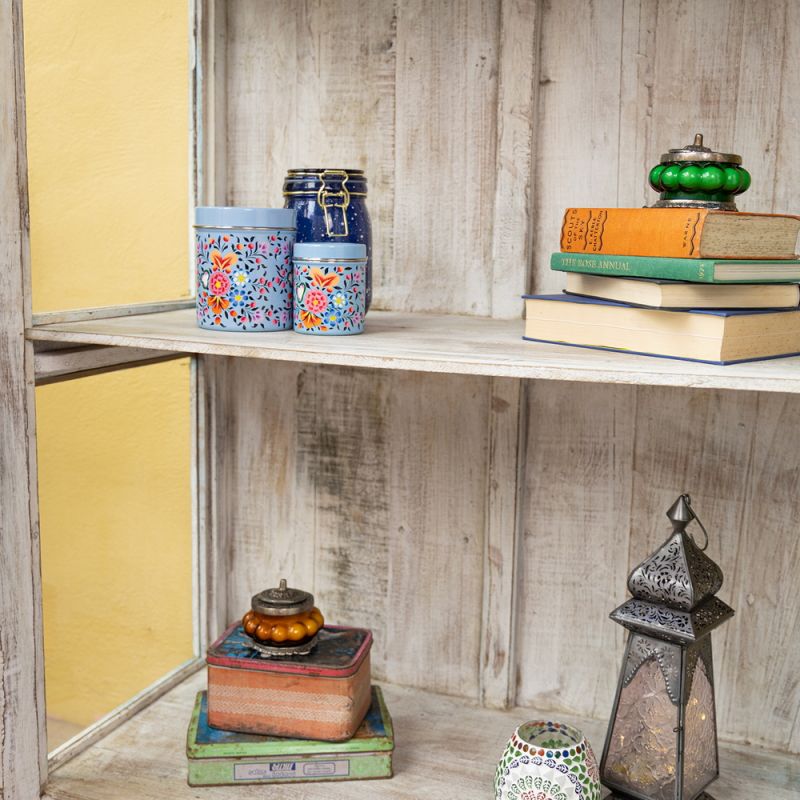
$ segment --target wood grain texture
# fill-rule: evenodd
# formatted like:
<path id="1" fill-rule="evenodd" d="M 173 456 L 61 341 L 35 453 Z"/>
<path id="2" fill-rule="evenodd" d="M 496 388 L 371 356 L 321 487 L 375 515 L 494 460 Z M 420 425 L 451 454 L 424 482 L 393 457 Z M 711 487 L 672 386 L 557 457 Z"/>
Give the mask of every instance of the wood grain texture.
<path id="1" fill-rule="evenodd" d="M 479 378 L 398 373 L 375 374 L 368 371 L 221 359 L 215 363 L 217 386 L 225 386 L 226 400 L 218 407 L 218 497 L 220 524 L 226 532 L 227 617 L 234 619 L 247 609 L 251 595 L 285 576 L 291 584 L 310 588 L 329 622 L 369 627 L 374 631 L 373 668 L 378 677 L 472 697 L 478 696 L 486 458 L 488 382 Z M 437 645 L 429 646 L 433 629 Z"/>
<path id="2" fill-rule="evenodd" d="M 797 681 L 798 585 L 796 458 L 797 398 L 775 392 L 800 392 L 798 359 L 721 368 L 521 343 L 519 323 L 371 313 L 366 335 L 346 341 L 312 341 L 290 334 L 242 335 L 197 331 L 189 310 L 139 318 L 81 321 L 36 329 L 32 339 L 207 353 L 210 433 L 219 457 L 209 469 L 212 571 L 210 629 L 242 611 L 253 591 L 282 571 L 313 587 L 335 619 L 376 629 L 375 670 L 382 677 L 502 705 L 513 693 L 513 674 L 519 674 L 518 698 L 554 710 L 607 715 L 619 666 L 623 633 L 605 615 L 624 596 L 626 571 L 662 539 L 662 514 L 676 493 L 688 488 L 710 529 L 725 534 L 719 557 L 729 579 L 722 592 L 738 613 L 715 637 L 721 734 L 800 752 L 800 700 Z M 384 0 L 358 3 L 233 0 L 226 5 L 227 49 L 217 76 L 225 92 L 215 169 L 229 203 L 276 205 L 286 168 L 313 160 L 367 169 L 376 245 L 376 306 L 403 312 L 418 309 L 511 317 L 533 261 L 536 291 L 562 288 L 547 267 L 565 205 L 641 205 L 654 201 L 644 175 L 665 149 L 690 141 L 697 127 L 713 147 L 742 153 L 755 183 L 739 204 L 745 210 L 795 211 L 800 168 L 799 11 L 789 0 L 534 2 L 530 0 Z M 793 766 L 743 748 L 724 764 L 727 797 L 759 795 L 747 775 L 771 775 L 770 799 L 797 794 Z M 495 401 L 514 399 L 507 380 L 537 378 L 523 407 L 524 481 L 514 463 L 514 423 Z M 414 630 L 439 613 L 449 626 L 440 654 L 421 646 Z M 520 487 L 525 536 L 516 542 L 507 505 Z M 75 772 L 60 788 L 66 798 L 88 790 Z M 510 554 L 521 563 L 519 593 L 507 565 Z M 693 388 L 597 387 L 596 382 Z M 425 743 L 438 722 L 423 711 Z M 460 722 L 477 727 L 490 717 L 466 715 Z M 586 556 L 603 558 L 600 576 Z M 462 797 L 480 792 L 468 778 Z M 693 391 L 704 386 L 744 392 Z M 402 782 L 385 784 L 404 797 Z"/>
<path id="3" fill-rule="evenodd" d="M 797 668 L 800 658 L 800 600 L 797 589 L 800 572 L 800 545 L 797 534 L 800 519 L 798 449 L 800 445 L 800 406 L 794 397 L 757 395 L 758 403 L 746 421 L 749 438 L 740 427 L 742 445 L 750 445 L 747 493 L 739 523 L 735 563 L 728 573 L 732 580 L 726 594 L 737 611 L 738 620 L 725 631 L 723 661 L 718 660 L 717 672 L 724 687 L 720 722 L 729 737 L 741 741 L 761 743 L 798 753 L 800 749 L 800 685 Z M 727 533 L 723 526 L 719 532 L 720 538 Z"/>
<path id="4" fill-rule="evenodd" d="M 45 800 L 163 800 L 164 796 L 178 800 L 229 800 L 233 795 L 244 800 L 257 800 L 271 795 L 286 800 L 371 800 L 376 797 L 387 800 L 482 800 L 490 795 L 494 770 L 508 738 L 521 720 L 541 718 L 541 712 L 527 708 L 502 711 L 482 709 L 462 700 L 394 686 L 382 686 L 395 729 L 394 777 L 388 780 L 289 784 L 272 787 L 246 785 L 194 788 L 186 785 L 185 734 L 196 692 L 204 687 L 205 675 L 200 672 L 130 721 L 99 744 L 50 776 Z M 722 777 L 712 786 L 715 796 L 727 800 L 796 800 L 800 769 L 797 759 L 756 748 L 723 746 L 720 753 Z M 585 732 L 599 754 L 605 732 L 603 723 L 572 716 L 563 719 Z"/>
<path id="5" fill-rule="evenodd" d="M 536 127 L 535 118 L 538 106 L 539 72 L 539 54 L 541 43 L 541 4 L 535 0 L 501 0 L 500 38 L 497 119 L 497 158 L 492 245 L 491 306 L 487 312 L 493 317 L 518 318 L 522 307 L 520 296 L 527 291 L 531 269 L 534 201 L 533 192 L 533 176 Z"/>
<path id="6" fill-rule="evenodd" d="M 496 128 L 498 56 L 500 16 L 497 4 L 486 0 L 449 0 L 437 3 L 435 15 L 426 0 L 404 0 L 398 6 L 397 35 L 396 132 L 396 198 L 394 216 L 396 251 L 391 281 L 394 294 L 392 308 L 487 315 L 490 311 L 493 269 L 491 263 L 497 157 Z M 426 195 L 432 204 L 415 201 Z"/>
<path id="7" fill-rule="evenodd" d="M 625 593 L 631 505 L 630 467 L 634 440 L 635 390 L 630 388 L 535 383 L 529 390 L 526 472 L 522 513 L 523 534 L 520 559 L 520 585 L 517 603 L 517 702 L 559 712 L 604 717 L 610 712 L 623 640 L 622 630 L 606 619 L 608 614 Z"/>
<path id="8" fill-rule="evenodd" d="M 680 493 L 687 491 L 710 536 L 708 555 L 720 564 L 727 579 L 719 595 L 736 609 L 737 615 L 713 636 L 717 685 L 718 725 L 723 736 L 736 738 L 741 716 L 757 711 L 753 720 L 763 735 L 786 747 L 788 736 L 775 737 L 777 730 L 752 706 L 749 696 L 737 693 L 733 678 L 741 669 L 754 670 L 763 677 L 761 655 L 741 651 L 736 645 L 738 630 L 750 627 L 751 620 L 736 601 L 734 584 L 745 510 L 751 490 L 752 470 L 752 446 L 759 396 L 753 393 L 743 394 L 675 391 L 666 399 L 662 393 L 641 389 L 639 393 L 636 444 L 634 455 L 632 525 L 628 568 L 632 569 L 664 542 L 671 530 L 665 512 Z M 764 566 L 750 563 L 748 568 L 759 572 Z M 782 660 L 783 655 L 762 653 L 767 657 Z"/>
<path id="9" fill-rule="evenodd" d="M 97 374 L 182 357 L 181 354 L 171 353 L 155 354 L 154 350 L 110 347 L 95 347 L 89 346 L 40 352 L 34 353 L 34 365 L 36 386 L 49 383 Z"/>
<path id="10" fill-rule="evenodd" d="M 776 211 L 796 213 L 798 204 L 796 188 L 800 179 L 800 141 L 792 133 L 800 124 L 800 98 L 797 83 L 794 79 L 800 69 L 800 7 L 795 3 L 788 0 L 785 4 L 785 18 L 783 26 L 773 33 L 774 38 L 783 38 L 780 83 L 780 94 L 777 115 L 778 122 L 773 156 L 777 165 L 770 208 Z M 800 741 L 800 730 L 797 735 Z"/>
<path id="11" fill-rule="evenodd" d="M 540 89 L 535 170 L 534 267 L 533 289 L 537 292 L 561 291 L 564 277 L 549 271 L 549 255 L 559 248 L 559 234 L 564 208 L 591 203 L 596 206 L 617 205 L 617 187 L 622 30 L 621 25 L 623 3 L 619 0 L 587 3 L 582 0 L 566 0 L 546 5 L 542 20 L 542 38 L 539 74 Z"/>
<path id="12" fill-rule="evenodd" d="M 483 558 L 483 609 L 481 638 L 480 697 L 484 705 L 496 708 L 507 708 L 514 704 L 516 693 L 516 657 L 515 650 L 516 612 L 515 605 L 518 582 L 518 556 L 521 525 L 521 497 L 524 480 L 527 421 L 527 383 L 508 379 L 491 379 L 489 413 L 485 550 Z"/>
<path id="13" fill-rule="evenodd" d="M 227 192 L 227 39 L 227 0 L 195 0 L 194 10 L 192 90 L 193 94 L 192 157 L 194 167 L 192 193 L 195 205 L 225 205 Z"/>
<path id="14" fill-rule="evenodd" d="M 373 658 L 376 674 L 385 675 L 393 650 L 387 633 L 388 618 L 392 612 L 389 600 L 389 540 L 392 534 L 389 504 L 390 487 L 392 379 L 389 375 L 360 370 L 311 367 L 302 394 L 297 398 L 296 416 L 298 431 L 298 483 L 308 489 L 312 517 L 308 527 L 313 536 L 314 592 L 318 604 L 327 618 L 333 622 L 370 628 L 374 635 Z"/>
<path id="15" fill-rule="evenodd" d="M 218 440 L 221 430 L 225 430 L 225 386 L 218 383 L 218 376 L 223 371 L 224 358 L 204 357 L 193 360 L 195 395 L 194 404 L 195 433 L 194 448 L 195 453 L 194 478 L 196 488 L 195 511 L 196 585 L 196 625 L 195 636 L 198 655 L 204 656 L 206 646 L 221 634 L 229 621 L 227 614 L 228 562 L 227 555 L 227 530 L 221 526 L 219 511 L 219 470 L 221 460 L 218 456 Z"/>
<path id="16" fill-rule="evenodd" d="M 688 492 L 712 539 L 708 554 L 720 563 L 727 580 L 719 595 L 735 608 L 738 615 L 714 635 L 719 731 L 724 739 L 795 751 L 798 699 L 796 666 L 800 651 L 800 603 L 795 587 L 800 569 L 796 530 L 800 506 L 797 496 L 798 402 L 792 396 L 677 389 L 592 387 L 576 391 L 559 384 L 536 384 L 531 392 L 521 590 L 518 602 L 519 701 L 548 709 L 603 717 L 608 713 L 621 657 L 623 631 L 605 618 L 627 595 L 626 574 L 665 540 L 670 530 L 664 514 L 679 493 Z M 562 651 L 579 641 L 580 659 Z"/>
<path id="17" fill-rule="evenodd" d="M 24 329 L 30 325 L 30 265 L 22 17 L 20 1 L 4 0 L 0 4 L 0 200 L 0 294 L 4 299 L 4 309 L 0 319 L 0 515 L 0 796 L 5 800 L 34 800 L 46 776 L 46 752 L 43 653 L 35 427 L 33 347 L 24 340 Z"/>
<path id="18" fill-rule="evenodd" d="M 261 365 L 244 360 L 216 359 L 206 367 L 214 373 L 217 398 L 215 411 L 216 469 L 216 519 L 224 554 L 217 569 L 224 592 L 223 604 L 225 621 L 230 623 L 249 609 L 251 596 L 286 577 L 292 586 L 313 587 L 315 563 L 313 517 L 315 513 L 312 488 L 296 477 L 299 469 L 298 436 L 296 405 L 309 380 L 309 367 L 292 364 Z"/>
<path id="19" fill-rule="evenodd" d="M 389 548 L 389 582 L 386 678 L 394 682 L 477 699 L 479 689 L 479 669 L 486 490 L 487 431 L 489 380 L 466 376 L 439 376 L 401 372 L 393 374 L 393 398 L 390 439 Z"/>
<path id="20" fill-rule="evenodd" d="M 542 21 L 541 90 L 536 141 L 535 289 L 542 292 L 561 288 L 561 281 L 548 273 L 548 254 L 557 247 L 558 220 L 564 206 L 583 203 L 638 206 L 652 203 L 656 196 L 646 185 L 646 172 L 666 149 L 688 142 L 699 129 L 713 148 L 740 153 L 754 177 L 753 187 L 738 200 L 740 210 L 795 212 L 800 149 L 797 138 L 785 135 L 800 119 L 800 96 L 795 79 L 800 23 L 795 5 L 781 0 L 759 3 L 717 0 L 697 4 L 675 0 L 637 0 L 629 3 L 547 4 Z M 632 459 L 622 470 L 622 481 L 632 481 L 630 567 L 662 539 L 661 515 L 682 486 L 693 493 L 708 517 L 717 520 L 727 542 L 721 557 L 733 603 L 746 609 L 715 637 L 721 735 L 738 740 L 759 742 L 797 752 L 800 740 L 797 682 L 787 678 L 798 655 L 785 636 L 797 634 L 798 604 L 791 598 L 782 607 L 773 601 L 775 619 L 766 620 L 762 604 L 775 595 L 772 580 L 797 588 L 793 501 L 772 519 L 773 556 L 757 551 L 749 520 L 764 512 L 772 483 L 785 488 L 794 449 L 787 439 L 773 442 L 773 458 L 755 465 L 756 435 L 764 415 L 775 424 L 775 414 L 791 419 L 791 399 L 751 394 L 734 397 L 724 392 L 691 392 L 642 388 L 636 390 L 635 446 Z M 556 465 L 570 460 L 586 434 L 581 426 L 565 427 L 564 454 L 553 457 Z M 563 513 L 570 541 L 579 536 L 580 526 Z M 598 713 L 590 694 L 575 711 Z M 529 469 L 540 443 L 532 436 L 527 454 Z M 604 403 L 608 389 L 598 389 L 595 402 Z M 550 554 L 542 566 L 553 569 L 557 558 Z M 530 664 L 533 671 L 548 658 L 541 655 Z M 592 120 L 588 127 L 574 124 L 581 117 Z M 559 707 L 551 697 L 540 702 Z M 524 614 L 535 613 L 526 601 Z"/>
<path id="21" fill-rule="evenodd" d="M 366 170 L 369 194 L 368 203 L 373 226 L 374 304 L 377 308 L 392 303 L 391 271 L 394 244 L 395 3 L 391 0 L 359 0 L 346 5 L 328 0 L 301 3 L 287 0 L 265 3 L 260 0 L 234 0 L 227 4 L 228 38 L 227 67 L 227 155 L 228 201 L 235 205 L 283 206 L 282 187 L 287 169 L 304 167 L 359 168 Z"/>
<path id="22" fill-rule="evenodd" d="M 188 310 L 147 316 L 60 324 L 29 329 L 26 333 L 32 341 L 108 345 L 202 354 L 381 369 L 533 379 L 734 389 L 800 393 L 800 357 L 722 366 L 551 345 L 522 341 L 522 322 L 450 315 L 406 314 L 390 312 L 370 312 L 363 335 L 343 337 L 303 336 L 288 332 L 246 333 L 202 330 L 197 327 L 195 312 Z"/>

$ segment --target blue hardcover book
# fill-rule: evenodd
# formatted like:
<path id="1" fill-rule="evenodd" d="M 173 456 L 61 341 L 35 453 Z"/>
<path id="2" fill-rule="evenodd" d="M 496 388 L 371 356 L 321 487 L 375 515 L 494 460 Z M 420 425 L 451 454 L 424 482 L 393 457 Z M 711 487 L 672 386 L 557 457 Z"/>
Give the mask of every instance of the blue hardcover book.
<path id="1" fill-rule="evenodd" d="M 526 295 L 526 326 L 524 339 L 559 344 L 612 350 L 639 355 L 666 357 L 717 364 L 727 364 L 789 356 L 800 354 L 800 309 L 745 309 L 723 310 L 700 309 L 678 310 L 643 308 L 616 302 L 566 294 L 553 295 Z"/>

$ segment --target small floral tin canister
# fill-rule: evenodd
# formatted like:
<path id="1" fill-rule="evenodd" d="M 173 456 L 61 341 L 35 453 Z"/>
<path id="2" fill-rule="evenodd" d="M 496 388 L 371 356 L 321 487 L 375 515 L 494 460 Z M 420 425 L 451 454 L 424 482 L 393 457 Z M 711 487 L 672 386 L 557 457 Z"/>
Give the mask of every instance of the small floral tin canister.
<path id="1" fill-rule="evenodd" d="M 296 213 L 289 209 L 216 207 L 197 207 L 195 220 L 196 302 L 198 325 L 202 328 L 235 331 L 270 331 L 290 329 L 292 320 L 292 266 L 291 257 L 296 235 Z"/>
<path id="2" fill-rule="evenodd" d="M 366 247 L 362 244 L 317 242 L 296 244 L 294 250 L 294 331 L 302 333 L 329 335 L 345 335 L 362 333 L 366 306 Z"/>
<path id="3" fill-rule="evenodd" d="M 371 223 L 367 205 L 367 180 L 363 170 L 322 168 L 290 169 L 284 181 L 283 192 L 286 208 L 294 208 L 297 212 L 297 242 L 346 242 L 364 244 L 367 249 L 366 282 L 366 310 L 370 308 L 372 288 Z"/>
<path id="4" fill-rule="evenodd" d="M 495 800 L 600 800 L 601 788 L 597 763 L 591 747 L 581 732 L 566 724 L 539 720 L 525 723 L 519 726 L 509 741 L 497 768 L 495 778 Z"/>

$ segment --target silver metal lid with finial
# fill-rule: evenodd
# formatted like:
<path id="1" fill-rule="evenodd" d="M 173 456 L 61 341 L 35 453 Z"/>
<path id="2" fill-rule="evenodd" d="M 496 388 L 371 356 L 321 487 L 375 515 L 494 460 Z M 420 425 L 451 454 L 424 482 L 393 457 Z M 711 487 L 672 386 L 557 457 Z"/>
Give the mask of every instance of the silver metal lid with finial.
<path id="1" fill-rule="evenodd" d="M 697 133 L 692 144 L 672 149 L 661 155 L 660 162 L 650 170 L 648 178 L 651 188 L 660 193 L 659 199 L 652 207 L 665 208 L 684 207 L 736 211 L 735 196 L 747 190 L 750 185 L 750 173 L 741 166 L 742 158 L 739 154 L 718 152 L 704 145 L 703 133 Z"/>
<path id="2" fill-rule="evenodd" d="M 717 152 L 704 145 L 702 133 L 696 133 L 693 143 L 680 148 L 671 149 L 660 157 L 660 162 L 666 164 L 684 162 L 721 163 L 740 165 L 743 159 L 739 154 Z"/>
<path id="3" fill-rule="evenodd" d="M 271 616 L 291 616 L 312 610 L 314 606 L 314 596 L 310 593 L 296 588 L 288 587 L 286 579 L 281 579 L 279 587 L 266 589 L 253 596 L 251 603 L 252 610 L 260 614 Z"/>

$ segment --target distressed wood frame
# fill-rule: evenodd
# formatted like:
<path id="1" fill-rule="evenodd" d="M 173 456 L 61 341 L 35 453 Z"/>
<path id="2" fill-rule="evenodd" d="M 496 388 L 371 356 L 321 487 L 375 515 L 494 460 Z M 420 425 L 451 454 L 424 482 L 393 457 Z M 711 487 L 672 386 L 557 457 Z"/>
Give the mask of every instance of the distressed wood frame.
<path id="1" fill-rule="evenodd" d="M 21 0 L 0 0 L 0 90 L 3 138 L 17 143 L 0 154 L 3 193 L 0 202 L 0 288 L 12 311 L 0 318 L 0 370 L 11 368 L 3 387 L 3 449 L 0 464 L 0 558 L 4 575 L 0 591 L 0 796 L 5 800 L 29 800 L 39 794 L 47 769 L 44 726 L 33 394 L 35 369 L 45 382 L 144 363 L 157 346 L 143 342 L 96 348 L 24 343 L 22 333 L 33 325 L 79 322 L 184 308 L 192 301 L 30 315 L 21 20 Z M 510 374 L 487 377 L 489 412 L 481 433 L 487 440 L 478 698 L 484 706 L 504 708 L 518 700 L 536 702 L 535 691 L 517 675 L 532 645 L 517 636 L 523 615 L 534 617 L 538 597 L 520 578 L 536 547 L 539 528 L 527 529 L 536 509 L 533 502 L 547 493 L 537 482 L 537 468 L 558 457 L 562 443 L 549 439 L 541 421 L 556 409 L 565 388 Z M 492 293 L 485 313 L 501 318 L 516 314 L 511 298 L 527 288 L 548 289 L 553 278 L 546 271 L 547 232 L 572 186 L 557 186 L 559 163 L 537 163 L 538 138 L 553 132 L 577 136 L 557 114 L 543 127 L 533 122 L 538 110 L 559 105 L 552 95 L 574 89 L 542 72 L 541 46 L 554 15 L 571 13 L 557 8 L 547 20 L 538 0 L 501 0 L 498 5 L 501 48 L 498 61 L 495 165 L 497 173 L 490 206 L 494 232 L 490 241 Z M 676 408 L 682 402 L 711 463 L 722 469 L 742 440 L 737 430 L 754 424 L 746 468 L 754 474 L 753 484 L 726 476 L 726 496 L 741 490 L 748 500 L 726 510 L 706 484 L 709 502 L 728 524 L 744 526 L 733 553 L 749 560 L 765 555 L 746 528 L 758 529 L 758 512 L 791 500 L 792 484 L 787 478 L 777 488 L 758 474 L 767 469 L 778 420 L 793 428 L 796 398 L 756 394 L 756 390 L 796 392 L 797 380 L 759 384 L 730 370 L 716 387 L 750 392 L 697 392 L 708 384 L 702 375 L 688 388 L 670 388 Z M 571 443 L 581 467 L 605 460 L 611 470 L 630 469 L 631 479 L 603 505 L 600 532 L 622 532 L 608 544 L 617 559 L 612 583 L 624 591 L 624 573 L 638 551 L 656 543 L 659 532 L 654 526 L 633 542 L 628 534 L 633 519 L 655 519 L 660 510 L 658 493 L 637 481 L 632 465 L 647 461 L 647 446 L 634 435 L 637 426 L 658 432 L 662 398 L 653 387 L 611 387 L 613 373 L 598 369 L 569 395 L 578 423 Z M 219 477 L 213 455 L 226 397 L 221 396 L 216 371 L 233 359 L 197 348 L 204 355 L 194 361 L 195 483 L 196 650 L 227 622 L 229 551 L 219 518 Z M 229 174 L 226 114 L 228 4 L 223 0 L 197 0 L 194 9 L 193 196 L 204 203 L 233 203 Z M 629 107 L 601 109 L 602 120 L 644 168 L 653 127 L 666 121 L 652 95 L 658 0 L 644 0 L 622 6 L 618 52 L 606 53 L 595 29 L 575 46 L 596 53 L 600 69 L 574 88 L 587 106 L 616 87 L 613 78 L 616 59 L 629 57 L 635 68 L 619 73 L 620 94 L 635 78 L 643 83 Z M 798 35 L 797 10 L 784 2 L 770 5 L 771 24 L 787 30 L 783 43 L 747 38 L 740 83 L 749 86 L 761 107 L 780 105 L 776 119 L 788 129 L 788 87 L 775 79 L 775 64 L 765 55 L 773 45 L 791 57 Z M 605 201 L 637 206 L 645 198 L 619 163 L 588 163 L 586 193 L 606 191 Z M 674 439 L 654 437 L 669 455 L 668 482 L 681 471 L 702 482 L 702 465 L 686 453 L 693 434 L 680 428 Z M 161 692 L 140 696 L 79 744 L 86 747 Z M 728 8 L 726 34 L 734 41 L 745 25 L 758 30 L 758 10 L 745 4 L 744 23 Z M 740 608 L 752 604 L 769 620 L 741 579 L 742 566 L 732 572 Z M 559 706 L 563 675 L 554 669 L 545 705 Z M 752 628 L 724 635 L 742 649 L 757 647 Z M 788 203 L 789 179 L 760 202 Z M 755 155 L 766 175 L 774 177 L 775 160 L 766 150 Z M 535 193 L 552 190 L 548 210 L 535 209 Z M 588 526 L 589 521 L 562 509 L 561 522 Z M 686 376 L 650 381 L 644 374 L 640 382 L 687 385 Z M 771 122 L 765 134 L 771 144 L 780 140 L 780 124 Z M 724 129 L 728 113 L 721 103 L 711 123 Z M 762 71 L 769 75 L 769 91 L 759 91 L 753 82 Z M 550 67 L 562 67 L 566 53 L 546 53 Z M 738 681 L 737 664 L 723 663 L 729 684 Z M 783 453 L 781 476 L 793 470 L 788 454 Z M 776 502 L 753 506 L 757 491 Z M 593 686 L 595 706 L 601 705 L 604 687 Z M 610 657 L 615 660 L 613 633 L 605 633 Z M 62 763 L 78 750 L 57 753 L 53 763 Z M 595 388 L 610 402 L 597 409 Z M 183 666 L 161 688 L 183 679 Z M 540 463 L 532 456 L 539 441 L 544 441 Z M 786 740 L 796 751 L 799 727 Z M 164 358 L 178 353 L 163 342 Z M 560 372 L 562 378 L 577 381 L 576 373 Z M 644 132 L 636 127 L 637 114 L 644 118 Z M 744 726 L 736 734 L 748 739 L 750 731 Z M 545 368 L 535 377 L 552 378 Z"/>
<path id="2" fill-rule="evenodd" d="M 0 7 L 0 141 L 4 142 L 0 152 L 0 293 L 6 300 L 0 320 L 0 396 L 3 400 L 0 421 L 0 739 L 0 796 L 7 800 L 27 800 L 38 796 L 46 778 L 47 756 L 44 717 L 44 681 L 35 430 L 33 345 L 23 337 L 30 322 L 30 264 L 21 0 L 2 0 Z"/>

